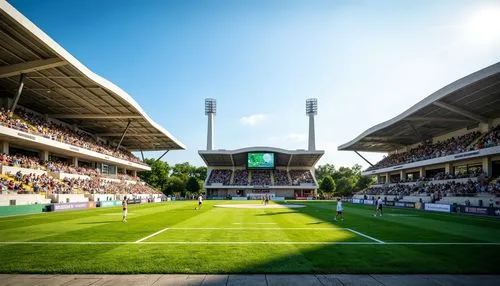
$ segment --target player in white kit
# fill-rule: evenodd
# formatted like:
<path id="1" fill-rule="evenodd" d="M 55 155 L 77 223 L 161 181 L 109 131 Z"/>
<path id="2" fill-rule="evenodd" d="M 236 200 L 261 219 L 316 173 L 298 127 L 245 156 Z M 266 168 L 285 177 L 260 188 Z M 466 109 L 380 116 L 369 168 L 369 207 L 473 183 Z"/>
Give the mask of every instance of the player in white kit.
<path id="1" fill-rule="evenodd" d="M 343 210 L 342 202 L 340 198 L 337 199 L 337 204 L 336 209 L 337 213 L 334 219 L 334 221 L 337 221 L 337 219 L 340 215 L 341 219 L 341 221 L 344 221 L 344 217 Z"/>

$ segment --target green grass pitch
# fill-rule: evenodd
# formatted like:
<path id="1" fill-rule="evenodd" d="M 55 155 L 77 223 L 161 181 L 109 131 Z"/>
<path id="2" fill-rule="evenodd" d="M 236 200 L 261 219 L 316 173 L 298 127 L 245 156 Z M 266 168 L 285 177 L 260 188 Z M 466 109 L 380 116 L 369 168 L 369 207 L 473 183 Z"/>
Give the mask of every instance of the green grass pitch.
<path id="1" fill-rule="evenodd" d="M 194 210 L 196 201 L 180 201 L 156 204 L 130 205 L 128 223 L 122 223 L 120 207 L 0 218 L 0 272 L 5 273 L 500 273 L 497 261 L 500 256 L 500 219 L 453 214 L 430 213 L 414 210 L 387 208 L 383 217 L 373 217 L 374 207 L 344 204 L 346 221 L 333 223 L 335 203 L 326 201 L 289 201 L 290 204 L 303 204 L 305 208 L 236 209 L 213 207 L 217 204 L 259 204 L 259 201 L 205 201 L 202 210 Z"/>

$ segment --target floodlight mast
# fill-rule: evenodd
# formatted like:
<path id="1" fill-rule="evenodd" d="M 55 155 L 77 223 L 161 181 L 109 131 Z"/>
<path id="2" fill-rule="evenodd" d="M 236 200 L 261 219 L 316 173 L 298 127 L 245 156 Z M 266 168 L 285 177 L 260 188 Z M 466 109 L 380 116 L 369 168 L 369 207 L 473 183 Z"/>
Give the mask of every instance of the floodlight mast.
<path id="1" fill-rule="evenodd" d="M 216 100 L 212 98 L 209 98 L 205 99 L 205 113 L 208 117 L 207 139 L 207 150 L 213 150 L 214 146 L 214 119 L 216 112 Z"/>
<path id="2" fill-rule="evenodd" d="M 314 151 L 316 150 L 315 145 L 315 131 L 314 116 L 318 114 L 317 113 L 318 107 L 316 98 L 311 98 L 306 100 L 306 113 L 309 117 L 309 131 L 308 150 L 310 151 Z"/>

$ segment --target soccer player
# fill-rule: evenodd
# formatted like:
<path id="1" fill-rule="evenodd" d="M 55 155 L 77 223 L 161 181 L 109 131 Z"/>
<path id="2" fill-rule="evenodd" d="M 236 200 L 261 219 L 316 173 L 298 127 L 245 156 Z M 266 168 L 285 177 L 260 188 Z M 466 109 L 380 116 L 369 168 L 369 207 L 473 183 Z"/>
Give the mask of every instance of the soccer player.
<path id="1" fill-rule="evenodd" d="M 378 215 L 381 216 L 383 215 L 383 202 L 381 198 L 379 196 L 376 202 L 376 213 L 373 215 L 376 216 Z"/>
<path id="2" fill-rule="evenodd" d="M 126 223 L 127 221 L 128 207 L 127 198 L 125 195 L 122 202 L 123 217 L 122 222 Z"/>
<path id="3" fill-rule="evenodd" d="M 198 207 L 194 209 L 201 209 L 202 205 L 203 197 L 202 199 L 201 193 L 198 198 Z"/>
<path id="4" fill-rule="evenodd" d="M 337 213 L 334 219 L 334 221 L 337 221 L 337 219 L 340 215 L 341 218 L 341 221 L 344 221 L 343 209 L 342 202 L 340 198 L 337 199 L 337 204 L 336 209 Z"/>

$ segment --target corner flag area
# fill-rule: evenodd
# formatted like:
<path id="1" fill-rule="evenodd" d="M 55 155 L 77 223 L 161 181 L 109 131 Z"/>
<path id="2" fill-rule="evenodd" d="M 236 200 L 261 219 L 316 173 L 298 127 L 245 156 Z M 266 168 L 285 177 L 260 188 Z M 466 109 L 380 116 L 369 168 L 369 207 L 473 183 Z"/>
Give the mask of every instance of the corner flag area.
<path id="1" fill-rule="evenodd" d="M 286 208 L 287 202 L 282 202 L 285 208 L 221 208 L 214 205 L 245 204 L 237 201 L 206 201 L 201 210 L 194 210 L 195 201 L 179 201 L 166 203 L 130 206 L 128 223 L 122 223 L 120 208 L 109 208 L 0 218 L 0 272 L 5 273 L 254 273 L 492 273 L 497 271 L 496 266 L 489 257 L 500 252 L 500 220 L 466 215 L 433 213 L 405 209 L 387 208 L 382 217 L 373 217 L 374 207 L 345 204 L 345 222 L 333 222 L 335 202 L 292 202 L 305 206 L 301 208 Z"/>

